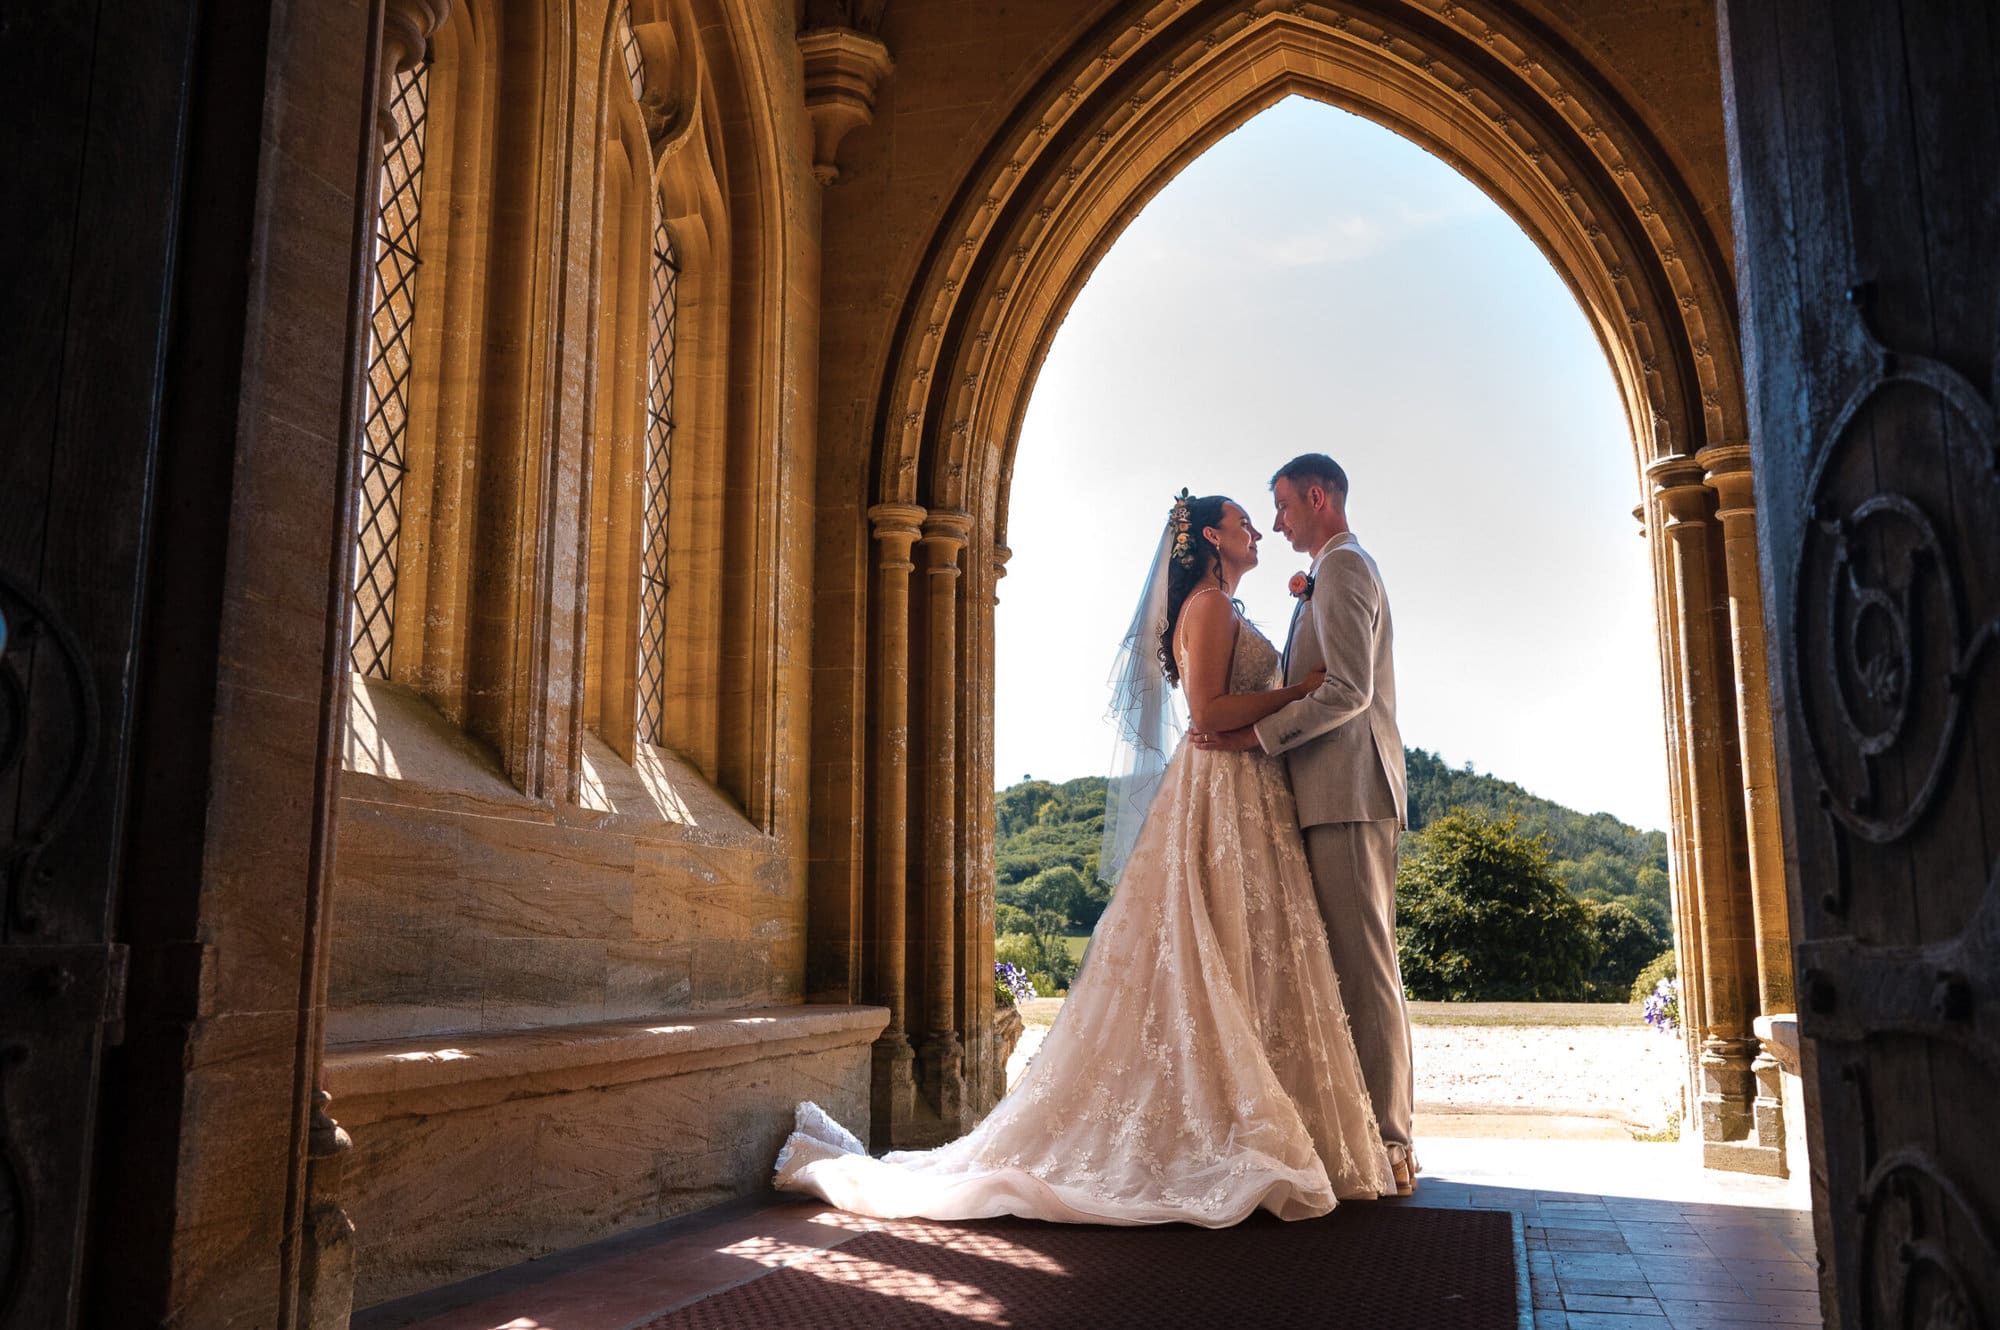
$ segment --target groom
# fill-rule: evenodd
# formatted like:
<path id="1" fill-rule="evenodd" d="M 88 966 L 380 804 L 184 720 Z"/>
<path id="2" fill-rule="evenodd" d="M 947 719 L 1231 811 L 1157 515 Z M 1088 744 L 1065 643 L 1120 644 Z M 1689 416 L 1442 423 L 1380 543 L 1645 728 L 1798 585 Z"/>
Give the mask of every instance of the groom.
<path id="1" fill-rule="evenodd" d="M 1198 746 L 1284 753 L 1314 882 L 1359 1059 L 1402 1195 L 1412 1192 L 1417 1165 L 1410 1147 L 1413 1094 L 1411 1043 L 1395 941 L 1395 874 L 1398 837 L 1406 819 L 1404 750 L 1396 721 L 1390 608 L 1376 564 L 1357 542 L 1346 521 L 1347 476 L 1339 465 L 1323 454 L 1306 454 L 1290 461 L 1273 476 L 1274 530 L 1312 560 L 1310 574 L 1293 582 L 1298 598 L 1285 648 L 1284 673 L 1288 685 L 1323 667 L 1327 677 L 1317 689 L 1247 729 L 1193 737 Z"/>

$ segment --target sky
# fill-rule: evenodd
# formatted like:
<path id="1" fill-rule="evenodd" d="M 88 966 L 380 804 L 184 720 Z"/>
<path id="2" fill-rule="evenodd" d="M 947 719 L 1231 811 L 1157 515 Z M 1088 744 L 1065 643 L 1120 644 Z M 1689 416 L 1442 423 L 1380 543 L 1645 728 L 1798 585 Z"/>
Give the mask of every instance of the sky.
<path id="1" fill-rule="evenodd" d="M 1235 497 L 1265 534 L 1261 563 L 1238 587 L 1249 617 L 1280 643 L 1292 609 L 1285 581 L 1307 561 L 1270 532 L 1269 474 L 1297 452 L 1330 452 L 1350 474 L 1349 521 L 1380 567 L 1393 611 L 1399 719 L 1404 740 L 1586 812 L 1607 811 L 1644 829 L 1667 826 L 1667 789 L 1651 570 L 1634 509 L 1640 484 L 1630 433 L 1602 349 L 1573 295 L 1527 235 L 1474 185 L 1419 147 L 1362 118 L 1294 96 L 1261 114 L 1195 160 L 1145 207 L 1103 259 L 1067 315 L 1034 388 L 1017 455 L 997 624 L 996 778 L 1003 788 L 1027 775 L 1056 780 L 1106 772 L 1113 756 L 1106 679 L 1176 491 Z"/>

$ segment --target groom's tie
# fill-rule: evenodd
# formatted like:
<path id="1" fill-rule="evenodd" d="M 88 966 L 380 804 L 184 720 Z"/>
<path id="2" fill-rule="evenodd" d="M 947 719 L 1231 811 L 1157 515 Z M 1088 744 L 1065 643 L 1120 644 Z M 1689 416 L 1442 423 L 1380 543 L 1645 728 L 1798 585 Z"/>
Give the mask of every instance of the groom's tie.
<path id="1" fill-rule="evenodd" d="M 1290 683 L 1289 664 L 1297 629 L 1306 601 L 1304 597 L 1295 597 L 1295 605 L 1288 629 L 1286 642 L 1281 661 L 1281 672 L 1286 683 Z"/>

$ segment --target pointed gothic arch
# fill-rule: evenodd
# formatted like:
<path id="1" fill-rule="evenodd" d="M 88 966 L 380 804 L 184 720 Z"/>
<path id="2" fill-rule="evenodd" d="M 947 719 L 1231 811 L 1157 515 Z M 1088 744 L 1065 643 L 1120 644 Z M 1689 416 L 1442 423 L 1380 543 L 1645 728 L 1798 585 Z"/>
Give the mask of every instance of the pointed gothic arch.
<path id="1" fill-rule="evenodd" d="M 905 290 L 894 336 L 884 352 L 874 420 L 868 777 L 874 796 L 861 910 L 884 941 L 860 991 L 892 1011 L 877 1058 L 877 1141 L 914 1140 L 998 1097 L 990 1060 L 990 970 L 993 608 L 1006 561 L 1007 495 L 1018 434 L 1038 368 L 1075 294 L 1126 224 L 1176 171 L 1249 117 L 1294 93 L 1355 112 L 1415 141 L 1462 172 L 1517 221 L 1572 289 L 1601 342 L 1625 407 L 1656 577 L 1670 767 L 1676 923 L 1689 995 L 1688 1077 L 1710 1161 L 1751 1163 L 1775 1113 L 1775 1075 L 1751 1028 L 1755 1015 L 1792 1008 L 1789 951 L 1775 811 L 1742 377 L 1726 245 L 1615 80 L 1535 21 L 1490 5 L 1132 2 L 1104 7 L 997 117 L 976 163 L 962 178 Z M 945 1029 L 966 1055 L 958 1081 L 949 1074 Z"/>

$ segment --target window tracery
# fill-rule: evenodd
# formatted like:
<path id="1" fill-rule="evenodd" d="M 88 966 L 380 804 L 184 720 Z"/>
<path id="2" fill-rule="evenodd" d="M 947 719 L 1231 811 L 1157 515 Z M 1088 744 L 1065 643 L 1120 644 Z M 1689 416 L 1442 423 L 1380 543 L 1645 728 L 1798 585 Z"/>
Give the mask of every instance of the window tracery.
<path id="1" fill-rule="evenodd" d="M 420 263 L 418 245 L 428 100 L 429 61 L 396 76 L 388 109 L 393 126 L 385 147 L 380 182 L 363 417 L 351 653 L 352 668 L 363 676 L 389 678 L 393 659 L 396 582 L 402 521 L 403 484 L 406 472 L 415 298 Z"/>
<path id="2" fill-rule="evenodd" d="M 641 541 L 641 583 L 638 679 L 640 736 L 649 743 L 664 744 L 664 689 L 667 647 L 666 617 L 669 483 L 673 433 L 674 356 L 679 266 L 662 199 L 654 196 L 656 223 L 653 236 L 643 511 Z"/>
<path id="3" fill-rule="evenodd" d="M 597 297 L 600 314 L 596 355 L 599 381 L 591 527 L 585 720 L 610 746 L 629 756 L 635 744 L 668 745 L 669 583 L 669 497 L 675 427 L 673 397 L 682 253 L 668 219 L 670 207 L 656 177 L 644 111 L 649 95 L 646 63 L 627 2 L 614 10 L 613 65 L 621 61 L 631 97 L 612 92 L 606 110 Z"/>

